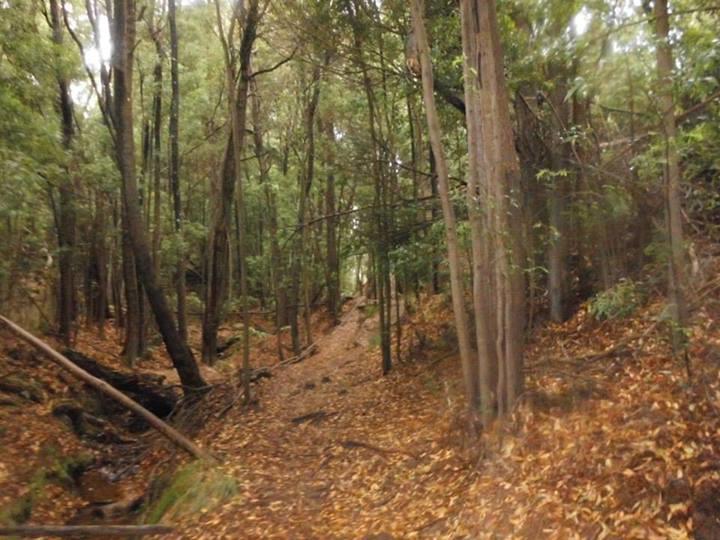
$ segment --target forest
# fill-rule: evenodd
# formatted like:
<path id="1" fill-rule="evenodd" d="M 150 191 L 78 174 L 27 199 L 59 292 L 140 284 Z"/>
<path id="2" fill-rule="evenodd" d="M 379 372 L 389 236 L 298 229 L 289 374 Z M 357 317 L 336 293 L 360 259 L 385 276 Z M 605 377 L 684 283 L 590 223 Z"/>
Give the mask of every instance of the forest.
<path id="1" fill-rule="evenodd" d="M 720 4 L 714 0 L 0 0 L 0 447 L 0 538 L 255 538 L 720 539 Z"/>

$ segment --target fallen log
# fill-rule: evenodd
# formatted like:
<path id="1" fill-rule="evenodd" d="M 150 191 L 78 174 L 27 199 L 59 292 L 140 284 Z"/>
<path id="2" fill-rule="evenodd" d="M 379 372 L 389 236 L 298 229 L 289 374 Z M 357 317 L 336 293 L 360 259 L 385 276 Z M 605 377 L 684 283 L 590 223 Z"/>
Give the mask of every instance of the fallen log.
<path id="1" fill-rule="evenodd" d="M 154 414 L 162 418 L 167 417 L 176 407 L 178 398 L 173 388 L 162 384 L 163 378 L 158 376 L 141 375 L 127 371 L 120 371 L 104 366 L 93 359 L 77 351 L 66 349 L 61 353 L 86 372 L 106 382 L 124 394 L 130 397 Z"/>
<path id="2" fill-rule="evenodd" d="M 186 451 L 196 458 L 210 460 L 210 456 L 193 442 L 135 401 L 122 393 L 106 382 L 90 374 L 56 351 L 44 342 L 5 317 L 0 316 L 0 321 L 11 331 L 19 337 L 39 350 L 56 364 L 72 373 L 87 384 L 110 397 L 142 418 L 174 444 Z"/>
<path id="3" fill-rule="evenodd" d="M 96 537 L 119 536 L 137 536 L 170 534 L 174 531 L 173 527 L 162 525 L 76 525 L 72 526 L 54 525 L 26 525 L 28 526 L 4 527 L 0 528 L 0 536 L 11 536 L 29 538 L 54 537 L 78 537 L 91 536 Z"/>

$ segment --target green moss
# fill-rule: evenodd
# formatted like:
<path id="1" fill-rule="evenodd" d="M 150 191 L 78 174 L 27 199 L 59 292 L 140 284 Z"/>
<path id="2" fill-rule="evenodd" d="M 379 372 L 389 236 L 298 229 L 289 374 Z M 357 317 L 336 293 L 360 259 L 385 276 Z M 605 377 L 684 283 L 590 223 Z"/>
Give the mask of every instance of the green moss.
<path id="1" fill-rule="evenodd" d="M 160 478 L 156 483 L 156 489 L 160 485 L 159 494 L 150 504 L 146 512 L 144 522 L 149 523 L 157 523 L 165 516 L 170 516 L 182 513 L 194 513 L 217 506 L 237 493 L 237 483 L 235 479 L 227 475 L 217 468 L 208 465 L 202 462 L 196 461 L 178 469 L 171 478 Z"/>
<path id="2" fill-rule="evenodd" d="M 46 445 L 40 449 L 40 460 L 45 465 L 35 472 L 29 482 L 27 492 L 22 496 L 0 512 L 0 523 L 7 526 L 22 524 L 28 521 L 32 515 L 32 511 L 36 503 L 43 499 L 46 486 L 51 483 L 57 484 L 69 489 L 74 487 L 74 480 L 79 472 L 85 469 L 93 460 L 92 456 L 87 454 L 71 457 L 62 457 L 57 447 L 53 445 Z"/>

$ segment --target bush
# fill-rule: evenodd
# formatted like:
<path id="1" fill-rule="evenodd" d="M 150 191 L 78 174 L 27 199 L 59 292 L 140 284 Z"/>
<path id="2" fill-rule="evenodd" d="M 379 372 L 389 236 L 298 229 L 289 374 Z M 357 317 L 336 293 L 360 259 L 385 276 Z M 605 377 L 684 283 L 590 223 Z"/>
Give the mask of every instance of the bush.
<path id="1" fill-rule="evenodd" d="M 630 316 L 642 302 L 642 295 L 636 282 L 628 279 L 621 279 L 616 285 L 596 295 L 590 300 L 589 307 L 589 312 L 596 320 L 604 320 L 622 318 Z"/>

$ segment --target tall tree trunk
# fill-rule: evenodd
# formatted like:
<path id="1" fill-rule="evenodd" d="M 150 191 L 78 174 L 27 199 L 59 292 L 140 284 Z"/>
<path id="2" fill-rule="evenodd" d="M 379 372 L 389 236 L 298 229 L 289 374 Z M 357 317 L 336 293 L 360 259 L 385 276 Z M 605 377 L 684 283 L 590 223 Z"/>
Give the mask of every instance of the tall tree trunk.
<path id="1" fill-rule="evenodd" d="M 428 154 L 430 175 L 429 174 L 430 192 L 433 200 L 439 195 L 438 190 L 438 181 L 437 164 L 431 143 Z M 431 290 L 432 294 L 439 294 L 441 290 L 440 280 L 439 261 L 433 256 L 431 266 Z M 430 218 L 433 223 L 438 219 L 436 205 L 432 205 L 430 212 Z"/>
<path id="2" fill-rule="evenodd" d="M 450 272 L 451 295 L 461 361 L 465 383 L 465 389 L 468 406 L 471 410 L 470 419 L 473 415 L 477 397 L 473 394 L 477 389 L 473 365 L 475 361 L 472 351 L 467 314 L 465 310 L 463 279 L 455 212 L 450 195 L 448 169 L 442 142 L 440 121 L 437 112 L 433 90 L 433 71 L 423 17 L 422 0 L 412 0 L 412 18 L 413 30 L 416 37 L 421 67 L 423 96 L 427 119 L 429 136 L 436 165 L 439 193 L 445 225 L 445 231 Z"/>
<path id="3" fill-rule="evenodd" d="M 232 38 L 235 21 L 231 22 L 231 27 L 227 37 L 221 33 L 221 40 L 224 50 L 228 101 L 231 129 L 225 161 L 226 167 L 232 164 L 232 168 L 223 172 L 210 241 L 211 257 L 208 285 L 209 289 L 203 325 L 203 360 L 213 364 L 217 355 L 217 333 L 228 286 L 229 233 L 231 228 L 232 208 L 237 184 L 239 199 L 240 221 L 244 224 L 244 203 L 242 197 L 241 157 L 243 150 L 246 124 L 248 93 L 251 76 L 250 65 L 252 49 L 255 40 L 259 14 L 258 1 L 251 0 L 243 19 L 238 7 L 234 8 L 233 16 L 245 21 L 239 53 L 239 81 L 235 83 L 238 75 L 235 55 L 228 40 Z M 243 365 L 249 363 L 249 311 L 247 305 L 247 278 L 245 268 L 241 268 L 241 298 L 244 326 Z M 240 237 L 241 263 L 245 267 L 245 233 Z M 220 7 L 216 1 L 216 14 L 222 31 Z M 249 400 L 249 383 L 245 389 L 245 397 Z"/>
<path id="4" fill-rule="evenodd" d="M 178 333 L 176 324 L 154 270 L 150 247 L 144 231 L 135 172 L 135 151 L 133 137 L 132 90 L 136 14 L 134 0 L 114 0 L 114 41 L 113 58 L 114 76 L 113 80 L 117 154 L 117 160 L 122 180 L 123 202 L 126 208 L 128 231 L 136 261 L 138 272 L 169 355 L 186 391 L 198 390 L 205 387 L 205 382 L 201 376 L 191 350 Z"/>
<path id="5" fill-rule="evenodd" d="M 315 147 L 315 116 L 319 100 L 320 91 L 321 65 L 316 65 L 313 70 L 311 81 L 311 90 L 310 97 L 305 108 L 305 120 L 304 124 L 305 136 L 305 164 L 299 175 L 299 194 L 297 216 L 297 235 L 294 242 L 289 291 L 289 310 L 293 351 L 295 355 L 300 354 L 301 345 L 298 316 L 300 303 L 302 303 L 305 322 L 306 343 L 308 347 L 312 340 L 308 297 L 307 268 L 309 262 L 305 255 L 309 232 L 308 219 L 308 209 L 314 173 Z"/>
<path id="6" fill-rule="evenodd" d="M 217 333 L 227 288 L 227 272 L 229 252 L 229 221 L 231 216 L 232 198 L 227 198 L 227 190 L 231 188 L 234 193 L 235 179 L 235 166 L 233 149 L 232 134 L 226 143 L 221 174 L 219 180 L 220 185 L 213 197 L 211 216 L 212 224 L 208 244 L 206 280 L 205 307 L 203 316 L 202 347 L 202 359 L 209 364 L 214 364 L 217 352 Z"/>
<path id="7" fill-rule="evenodd" d="M 572 103 L 566 99 L 568 88 L 566 81 L 574 80 L 574 72 L 568 72 L 563 65 L 555 65 L 551 64 L 549 68 L 549 78 L 556 81 L 556 85 L 548 99 L 551 112 L 552 137 L 550 145 L 550 166 L 555 175 L 550 178 L 547 188 L 547 205 L 549 232 L 549 239 L 546 252 L 548 273 L 548 292 L 550 304 L 550 317 L 553 322 L 560 323 L 565 321 L 568 315 L 569 274 L 568 269 L 568 239 L 569 233 L 567 215 L 569 192 L 569 179 L 578 164 L 571 164 L 570 157 L 571 150 L 570 143 L 564 142 L 572 117 L 571 113 Z"/>
<path id="8" fill-rule="evenodd" d="M 134 366 L 140 347 L 140 331 L 141 317 L 140 313 L 142 298 L 139 291 L 135 260 L 129 234 L 127 209 L 123 208 L 121 220 L 121 226 L 122 266 L 126 306 L 124 334 L 123 355 L 126 363 L 130 366 Z"/>
<path id="9" fill-rule="evenodd" d="M 658 98 L 665 141 L 665 163 L 664 172 L 667 232 L 670 251 L 668 270 L 668 285 L 670 312 L 673 321 L 672 338 L 673 348 L 676 354 L 681 352 L 685 347 L 684 331 L 688 321 L 688 313 L 685 295 L 686 280 L 685 273 L 685 255 L 683 239 L 682 210 L 680 188 L 681 177 L 679 155 L 677 145 L 677 128 L 674 114 L 673 83 L 672 73 L 673 67 L 673 58 L 669 35 L 668 0 L 655 0 L 655 23 L 657 42 L 656 51 L 658 79 Z"/>
<path id="10" fill-rule="evenodd" d="M 392 369 L 390 314 L 390 276 L 387 205 L 387 181 L 385 168 L 387 163 L 378 131 L 378 116 L 372 80 L 363 53 L 362 23 L 359 15 L 367 10 L 356 0 L 352 5 L 352 16 L 355 60 L 360 68 L 367 105 L 368 115 L 368 125 L 372 147 L 372 167 L 375 191 L 373 203 L 374 213 L 374 243 L 369 268 L 373 277 L 368 281 L 372 284 L 374 280 L 378 301 L 383 375 Z"/>
<path id="11" fill-rule="evenodd" d="M 284 359 L 281 328 L 285 325 L 286 309 L 286 291 L 282 274 L 281 253 L 278 238 L 277 207 L 277 198 L 269 179 L 270 161 L 266 159 L 260 111 L 260 99 L 256 82 L 252 80 L 252 114 L 254 147 L 260 174 L 260 181 L 263 187 L 267 209 L 267 216 L 270 239 L 271 280 L 275 299 L 276 341 L 279 361 Z"/>
<path id="12" fill-rule="evenodd" d="M 337 324 L 339 320 L 340 298 L 340 261 L 338 252 L 337 241 L 338 234 L 337 227 L 338 220 L 336 214 L 337 213 L 335 179 L 335 157 L 334 150 L 335 140 L 334 125 L 330 119 L 322 123 L 326 138 L 325 164 L 328 168 L 325 187 L 326 243 L 326 269 L 327 307 L 333 324 Z"/>
<path id="13" fill-rule="evenodd" d="M 483 420 L 486 424 L 492 417 L 493 404 L 488 392 L 494 381 L 498 415 L 504 415 L 510 411 L 522 389 L 522 356 L 525 316 L 522 240 L 522 217 L 519 210 L 520 170 L 513 138 L 501 46 L 494 0 L 461 0 L 461 9 L 468 144 L 471 164 L 468 185 L 473 234 L 476 324 L 480 362 L 481 405 Z M 483 205 L 487 234 L 478 233 L 478 197 Z M 484 279 L 484 274 L 490 277 L 490 287 Z M 493 373 L 493 367 L 497 368 L 497 379 Z"/>
<path id="14" fill-rule="evenodd" d="M 178 37 L 176 17 L 176 5 L 175 0 L 168 0 L 168 19 L 170 32 L 171 94 L 171 103 L 169 125 L 169 144 L 170 148 L 169 165 L 169 176 L 172 195 L 175 233 L 182 239 L 182 231 L 183 221 L 180 185 L 179 127 L 180 94 L 179 89 L 178 56 Z M 176 243 L 181 246 L 179 249 L 175 280 L 177 300 L 177 316 L 178 330 L 183 340 L 187 340 L 186 275 L 185 253 L 182 242 Z"/>
<path id="15" fill-rule="evenodd" d="M 228 273 L 227 262 L 229 255 L 228 235 L 231 223 L 232 206 L 236 184 L 238 192 L 237 199 L 240 223 L 246 223 L 241 163 L 246 125 L 248 97 L 251 78 L 251 57 L 260 15 L 257 0 L 250 0 L 246 14 L 242 12 L 242 2 L 237 3 L 232 16 L 244 21 L 243 33 L 239 51 L 239 80 L 236 85 L 237 73 L 236 58 L 229 41 L 233 38 L 233 30 L 236 20 L 232 21 L 227 37 L 223 34 L 219 1 L 215 1 L 217 19 L 220 29 L 225 61 L 228 102 L 231 129 L 230 146 L 234 175 L 224 175 L 220 192 L 222 199 L 219 203 L 216 218 L 213 239 L 222 250 L 221 257 L 214 260 L 210 284 L 211 289 L 210 298 L 215 300 L 206 306 L 206 320 L 203 329 L 203 357 L 211 363 L 216 358 L 217 350 L 216 344 L 218 327 L 227 285 Z M 250 323 L 247 282 L 247 235 L 244 230 L 239 238 L 241 311 L 243 319 L 243 348 L 242 377 L 246 404 L 251 399 L 250 392 L 249 351 Z"/>
<path id="16" fill-rule="evenodd" d="M 74 190 L 71 166 L 65 166 L 65 172 L 59 184 L 59 210 L 57 232 L 59 252 L 59 286 L 58 317 L 58 332 L 65 345 L 70 346 L 72 338 L 72 329 L 75 312 L 75 288 L 73 270 L 73 265 L 75 246 L 75 225 Z M 74 135 L 73 108 L 68 79 L 65 73 L 59 68 L 56 76 L 58 85 L 58 108 L 60 115 L 62 131 L 62 144 L 69 159 Z M 61 9 L 57 0 L 50 0 L 50 11 L 54 42 L 58 47 L 62 47 L 63 41 L 63 30 L 61 14 Z"/>

